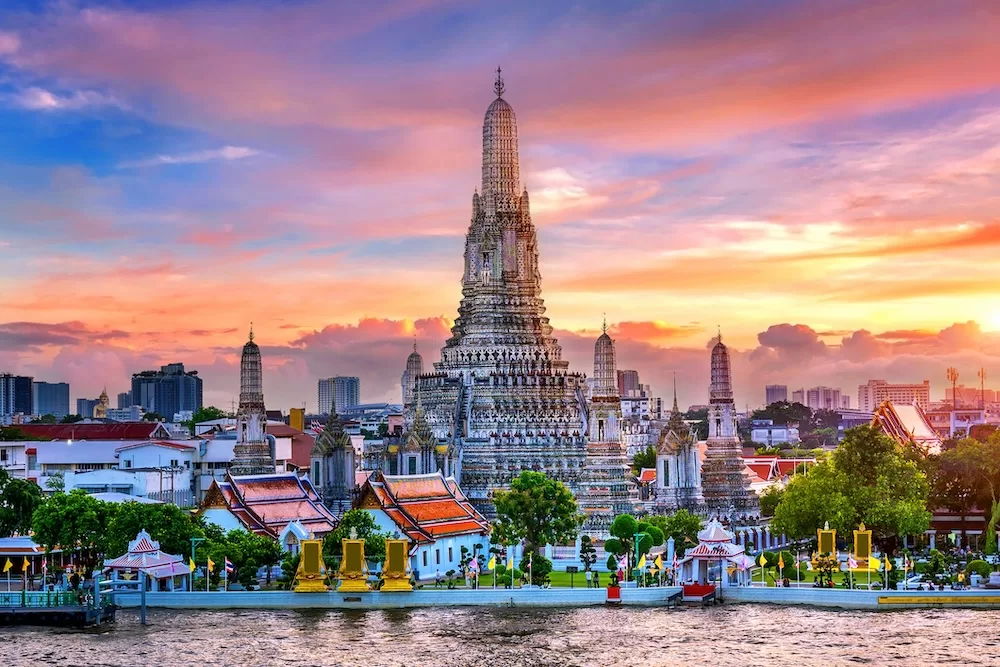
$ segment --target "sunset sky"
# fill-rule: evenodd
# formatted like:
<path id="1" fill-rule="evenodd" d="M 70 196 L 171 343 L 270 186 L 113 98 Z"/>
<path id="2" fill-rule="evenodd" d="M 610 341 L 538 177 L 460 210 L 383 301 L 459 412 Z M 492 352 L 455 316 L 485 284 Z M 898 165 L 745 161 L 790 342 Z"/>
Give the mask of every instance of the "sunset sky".
<path id="1" fill-rule="evenodd" d="M 760 404 L 767 383 L 839 386 L 853 396 L 867 378 L 931 382 L 935 398 L 942 396 L 949 364 L 973 385 L 980 365 L 1000 384 L 1000 5 L 994 2 L 536 2 L 365 2 L 260 2 L 111 2 L 6 0 L 0 9 L 0 370 L 71 383 L 72 398 L 127 390 L 130 373 L 179 360 L 205 377 L 207 402 L 227 406 L 238 393 L 238 354 L 251 320 L 265 359 L 265 394 L 270 408 L 316 407 L 316 378 L 337 374 L 361 376 L 363 400 L 399 400 L 399 379 L 415 333 L 426 364 L 438 358 L 460 298 L 463 241 L 480 175 L 481 125 L 499 63 L 518 119 L 522 178 L 539 232 L 544 298 L 573 368 L 592 373 L 593 343 L 606 312 L 620 362 L 664 395 L 676 370 L 682 406 L 707 400 L 708 344 L 718 325 L 734 352 L 737 402 Z"/>

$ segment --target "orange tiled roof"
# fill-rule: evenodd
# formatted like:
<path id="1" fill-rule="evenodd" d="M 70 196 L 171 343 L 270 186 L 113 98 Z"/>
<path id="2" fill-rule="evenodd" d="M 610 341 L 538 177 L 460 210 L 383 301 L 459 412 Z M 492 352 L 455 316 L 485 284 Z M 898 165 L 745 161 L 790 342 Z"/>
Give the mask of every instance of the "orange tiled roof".
<path id="1" fill-rule="evenodd" d="M 318 494 L 307 478 L 300 478 L 294 473 L 276 474 L 234 477 L 228 474 L 226 483 L 213 482 L 213 486 L 218 488 L 218 495 L 210 488 L 201 511 L 210 506 L 210 498 L 219 498 L 247 529 L 257 533 L 277 537 L 291 521 L 298 521 L 320 537 L 336 528 L 337 520 L 319 500 Z"/>
<path id="2" fill-rule="evenodd" d="M 378 472 L 368 478 L 361 490 L 361 506 L 382 509 L 407 537 L 416 543 L 427 543 L 442 535 L 488 534 L 490 528 L 488 522 L 468 501 L 453 478 L 446 478 L 439 472 L 429 475 L 388 476 Z"/>

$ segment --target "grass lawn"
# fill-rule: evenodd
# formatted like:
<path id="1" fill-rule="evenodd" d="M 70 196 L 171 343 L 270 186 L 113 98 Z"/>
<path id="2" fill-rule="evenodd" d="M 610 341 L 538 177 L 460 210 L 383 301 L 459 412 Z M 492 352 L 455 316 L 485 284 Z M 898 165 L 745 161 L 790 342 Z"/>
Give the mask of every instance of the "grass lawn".
<path id="1" fill-rule="evenodd" d="M 560 587 L 571 588 L 571 575 L 567 573 L 554 571 L 549 574 L 552 587 Z M 581 588 L 585 588 L 587 583 L 585 573 L 580 572 L 572 576 L 572 582 L 574 587 Z M 493 587 L 493 578 L 492 574 L 484 574 L 480 576 L 480 587 L 484 588 Z M 610 583 L 610 573 L 601 572 L 601 583 L 602 587 Z M 497 580 L 497 587 L 501 587 L 510 582 L 509 574 Z M 464 588 L 464 579 L 458 579 L 459 587 Z M 434 585 L 432 581 L 429 585 L 425 583 L 424 588 L 433 588 Z M 515 579 L 515 586 L 520 588 L 520 582 Z"/>

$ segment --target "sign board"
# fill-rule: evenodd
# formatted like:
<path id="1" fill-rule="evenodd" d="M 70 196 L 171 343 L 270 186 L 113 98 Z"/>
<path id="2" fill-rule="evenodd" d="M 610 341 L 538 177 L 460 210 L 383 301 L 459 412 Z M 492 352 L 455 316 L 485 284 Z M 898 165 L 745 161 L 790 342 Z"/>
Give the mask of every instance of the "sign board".
<path id="1" fill-rule="evenodd" d="M 578 566 L 567 566 L 565 571 L 570 574 L 574 574 L 579 572 L 579 570 Z"/>

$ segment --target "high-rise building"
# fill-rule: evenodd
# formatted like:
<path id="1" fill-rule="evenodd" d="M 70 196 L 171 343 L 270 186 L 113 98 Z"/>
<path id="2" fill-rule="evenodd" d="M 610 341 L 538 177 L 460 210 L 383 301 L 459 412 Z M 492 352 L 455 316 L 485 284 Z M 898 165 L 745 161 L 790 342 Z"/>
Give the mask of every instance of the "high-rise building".
<path id="1" fill-rule="evenodd" d="M 203 406 L 203 383 L 196 371 L 185 371 L 183 363 L 173 363 L 161 367 L 160 371 L 143 371 L 132 376 L 131 398 L 133 403 L 141 406 L 148 412 L 155 412 L 169 419 L 176 413 L 187 411 L 194 412 Z"/>
<path id="2" fill-rule="evenodd" d="M 919 384 L 892 384 L 884 380 L 876 379 L 859 386 L 858 393 L 858 409 L 873 413 L 882 403 L 888 400 L 898 405 L 908 405 L 915 404 L 926 410 L 930 403 L 930 384 L 928 379 Z"/>
<path id="3" fill-rule="evenodd" d="M 735 406 L 732 387 L 730 358 L 727 347 L 722 343 L 721 336 L 712 351 L 708 419 L 709 432 L 705 457 L 702 468 L 702 492 L 707 510 L 712 515 L 726 517 L 731 513 L 751 511 L 757 508 L 756 495 L 751 491 L 749 478 L 744 471 L 741 443 L 737 433 Z"/>
<path id="4" fill-rule="evenodd" d="M 253 341 L 253 332 L 251 327 L 247 343 L 244 345 L 241 357 L 241 381 L 240 400 L 236 418 L 236 440 L 232 463 L 228 471 L 234 476 L 275 474 L 275 464 L 274 453 L 267 439 L 265 410 L 262 386 L 262 365 L 260 349 Z"/>
<path id="5" fill-rule="evenodd" d="M 842 394 L 841 399 L 841 409 L 847 410 L 851 409 L 851 404 L 850 395 L 846 394 Z"/>
<path id="6" fill-rule="evenodd" d="M 766 395 L 766 405 L 770 405 L 777 402 L 784 402 L 788 400 L 788 389 L 786 385 L 778 385 L 767 385 L 765 389 Z"/>
<path id="7" fill-rule="evenodd" d="M 819 386 L 805 390 L 806 400 L 805 405 L 813 410 L 834 410 L 841 409 L 842 405 L 840 389 L 823 386 Z"/>
<path id="8" fill-rule="evenodd" d="M 33 377 L 19 376 L 9 374 L 0 374 L 0 419 L 9 419 L 16 415 L 30 416 L 34 414 L 33 407 L 33 392 L 32 388 Z"/>
<path id="9" fill-rule="evenodd" d="M 50 414 L 60 419 L 68 415 L 70 403 L 68 383 L 53 383 L 37 381 L 32 384 L 34 414 L 41 416 Z"/>
<path id="10" fill-rule="evenodd" d="M 128 408 L 132 407 L 133 404 L 131 396 L 131 392 L 122 392 L 117 394 L 117 406 L 119 409 Z"/>
<path id="11" fill-rule="evenodd" d="M 634 370 L 623 369 L 625 370 L 617 370 L 617 383 L 619 396 L 625 397 L 631 395 L 631 391 L 639 391 L 641 388 L 638 372 Z"/>
<path id="12" fill-rule="evenodd" d="M 531 220 L 528 192 L 520 186 L 516 114 L 502 95 L 505 87 L 499 73 L 495 85 L 496 97 L 485 113 L 482 137 L 482 188 L 472 196 L 471 222 L 466 236 L 461 300 L 450 338 L 446 342 L 433 369 L 416 380 L 428 424 L 435 436 L 461 452 L 460 484 L 474 505 L 490 517 L 495 512 L 489 498 L 494 491 L 508 489 L 512 479 L 525 470 L 539 471 L 565 484 L 576 494 L 586 474 L 588 420 L 585 375 L 571 372 L 546 314 L 541 292 L 537 232 Z M 412 422 L 413 410 L 408 410 L 407 419 Z"/>
<path id="13" fill-rule="evenodd" d="M 331 414 L 334 404 L 338 410 L 343 410 L 360 404 L 360 381 L 358 377 L 339 376 L 318 380 L 318 406 L 320 414 Z"/>
<path id="14" fill-rule="evenodd" d="M 804 405 L 806 400 L 805 395 L 805 391 L 802 389 L 798 390 L 794 390 L 792 393 L 791 403 L 798 403 Z"/>
<path id="15" fill-rule="evenodd" d="M 423 373 L 423 363 L 421 355 L 418 353 L 416 341 L 414 341 L 412 353 L 408 356 L 405 369 L 401 379 L 402 401 L 404 406 L 414 403 L 414 387 L 417 376 Z"/>
<path id="16" fill-rule="evenodd" d="M 84 418 L 93 418 L 95 409 L 100 403 L 100 399 L 92 399 L 78 398 L 76 401 L 76 414 Z"/>

